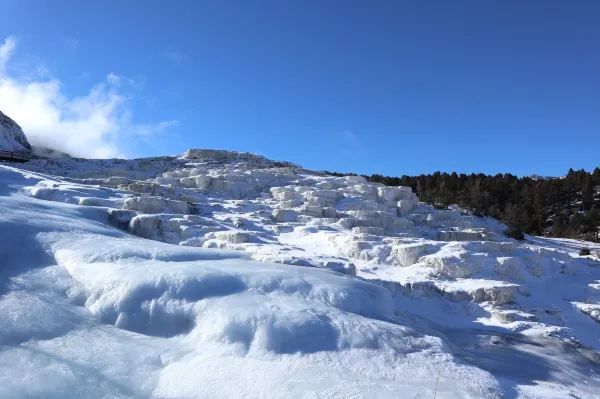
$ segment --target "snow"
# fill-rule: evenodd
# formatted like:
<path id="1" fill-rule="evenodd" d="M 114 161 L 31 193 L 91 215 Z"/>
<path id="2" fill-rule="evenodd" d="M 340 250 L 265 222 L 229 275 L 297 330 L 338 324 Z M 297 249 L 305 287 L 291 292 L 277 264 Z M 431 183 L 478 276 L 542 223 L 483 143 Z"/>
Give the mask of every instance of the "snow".
<path id="1" fill-rule="evenodd" d="M 493 219 L 477 218 L 457 208 L 442 211 L 420 203 L 409 189 L 368 183 L 361 176 L 333 177 L 250 154 L 211 150 L 190 150 L 185 156 L 126 160 L 39 159 L 15 168 L 0 166 L 0 315 L 0 388 L 0 397 L 302 397 L 363 398 L 600 397 L 600 322 L 600 263 L 594 256 L 580 257 L 577 250 L 591 243 L 530 237 L 522 243 L 503 236 L 504 226 Z"/>

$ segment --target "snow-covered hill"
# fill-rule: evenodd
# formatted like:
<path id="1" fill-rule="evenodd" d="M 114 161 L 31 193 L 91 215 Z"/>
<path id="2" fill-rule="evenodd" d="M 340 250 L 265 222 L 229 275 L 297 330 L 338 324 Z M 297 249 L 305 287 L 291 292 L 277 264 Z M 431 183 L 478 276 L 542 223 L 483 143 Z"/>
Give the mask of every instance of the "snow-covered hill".
<path id="1" fill-rule="evenodd" d="M 16 168 L 0 167 L 0 315 L 0 375 L 0 397 L 140 397 L 361 398 L 600 397 L 600 262 L 593 256 L 578 257 L 579 247 L 593 245 L 577 241 L 529 237 L 522 243 L 503 236 L 505 226 L 492 219 L 475 217 L 459 209 L 439 210 L 419 202 L 409 188 L 374 185 L 357 176 L 332 177 L 254 155 L 212 150 L 190 150 L 183 156 L 128 160 L 36 159 Z"/>
<path id="2" fill-rule="evenodd" d="M 14 121 L 0 111 L 0 150 L 3 150 L 11 152 L 20 151 L 30 151 L 31 147 L 27 139 L 20 126 Z"/>

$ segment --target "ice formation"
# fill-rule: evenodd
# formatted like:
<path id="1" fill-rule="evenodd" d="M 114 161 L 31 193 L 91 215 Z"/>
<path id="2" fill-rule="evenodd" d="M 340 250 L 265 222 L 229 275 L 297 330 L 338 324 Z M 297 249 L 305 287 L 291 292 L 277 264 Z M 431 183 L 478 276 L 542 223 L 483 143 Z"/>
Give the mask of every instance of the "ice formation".
<path id="1" fill-rule="evenodd" d="M 182 156 L 125 160 L 37 159 L 16 168 L 0 167 L 0 253 L 6 266 L 0 275 L 0 313 L 8 314 L 0 333 L 0 397 L 54 396 L 119 397 L 434 397 L 597 397 L 600 387 L 600 261 L 576 255 L 578 248 L 589 243 L 531 237 L 520 243 L 504 236 L 505 226 L 493 219 L 476 217 L 458 208 L 440 210 L 419 202 L 410 188 L 377 185 L 360 176 L 335 177 L 251 154 L 214 150 L 190 150 Z"/>

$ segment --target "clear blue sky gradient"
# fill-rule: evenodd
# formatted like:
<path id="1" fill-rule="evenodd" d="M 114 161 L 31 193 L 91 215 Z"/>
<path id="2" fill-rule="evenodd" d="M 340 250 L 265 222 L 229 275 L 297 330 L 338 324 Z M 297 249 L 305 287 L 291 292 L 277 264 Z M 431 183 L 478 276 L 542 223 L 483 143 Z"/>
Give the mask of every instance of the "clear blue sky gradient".
<path id="1" fill-rule="evenodd" d="M 290 160 L 311 168 L 395 175 L 443 171 L 561 175 L 570 167 L 592 169 L 600 164 L 600 1 L 484 1 L 190 1 L 53 1 L 3 0 L 0 18 L 0 39 L 12 34 L 19 38 L 21 51 L 40 59 L 63 84 L 68 95 L 84 94 L 111 71 L 143 83 L 134 100 L 134 118 L 142 123 L 176 118 L 180 123 L 170 129 L 157 147 L 141 144 L 132 152 L 141 156 L 180 152 L 192 146 L 257 152 L 275 159 Z M 78 46 L 66 46 L 69 40 L 77 41 Z"/>

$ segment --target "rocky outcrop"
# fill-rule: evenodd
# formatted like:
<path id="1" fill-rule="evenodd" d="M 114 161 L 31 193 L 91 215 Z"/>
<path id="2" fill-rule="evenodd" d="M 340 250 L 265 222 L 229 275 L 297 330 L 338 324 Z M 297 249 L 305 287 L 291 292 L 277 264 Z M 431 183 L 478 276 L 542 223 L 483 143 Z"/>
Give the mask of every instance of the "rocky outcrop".
<path id="1" fill-rule="evenodd" d="M 22 151 L 31 151 L 31 146 L 21 128 L 15 121 L 0 111 L 0 150 L 11 151 L 9 152 Z"/>

